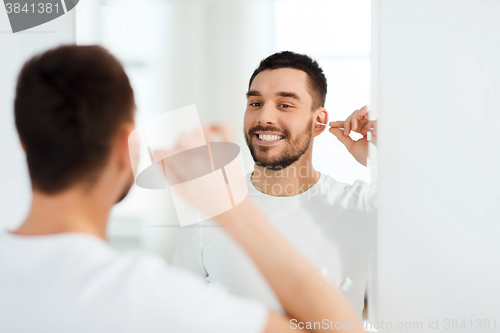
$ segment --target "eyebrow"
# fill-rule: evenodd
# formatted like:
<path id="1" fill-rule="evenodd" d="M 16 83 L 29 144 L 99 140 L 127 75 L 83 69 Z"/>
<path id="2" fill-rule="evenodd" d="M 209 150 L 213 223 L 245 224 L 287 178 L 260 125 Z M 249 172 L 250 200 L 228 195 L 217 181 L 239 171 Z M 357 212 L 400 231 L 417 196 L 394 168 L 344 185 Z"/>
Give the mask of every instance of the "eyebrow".
<path id="1" fill-rule="evenodd" d="M 247 98 L 251 96 L 261 96 L 260 92 L 259 92 L 255 90 L 249 90 L 246 94 Z"/>
<path id="2" fill-rule="evenodd" d="M 300 97 L 295 93 L 291 92 L 285 92 L 281 91 L 283 92 L 278 92 L 277 95 L 283 97 L 289 97 L 297 100 L 300 101 Z"/>
<path id="3" fill-rule="evenodd" d="M 281 91 L 276 93 L 277 96 L 285 97 L 289 97 L 298 100 L 296 101 L 300 101 L 301 100 L 299 96 L 295 93 L 293 92 L 289 92 Z M 246 93 L 247 98 L 251 96 L 261 96 L 261 92 L 255 90 L 251 90 Z"/>

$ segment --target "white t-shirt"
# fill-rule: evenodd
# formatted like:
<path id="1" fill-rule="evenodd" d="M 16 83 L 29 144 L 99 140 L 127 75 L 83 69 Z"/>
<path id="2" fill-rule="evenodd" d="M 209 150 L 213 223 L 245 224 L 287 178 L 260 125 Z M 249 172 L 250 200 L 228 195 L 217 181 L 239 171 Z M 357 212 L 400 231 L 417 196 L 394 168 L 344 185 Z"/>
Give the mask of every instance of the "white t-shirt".
<path id="1" fill-rule="evenodd" d="M 309 189 L 295 196 L 283 197 L 270 196 L 259 191 L 252 185 L 250 175 L 248 177 L 249 194 L 266 215 L 271 223 L 289 243 L 323 274 L 330 283 L 343 291 L 360 316 L 362 311 L 367 280 L 370 253 L 373 249 L 376 224 L 372 222 L 375 188 L 359 180 L 352 185 L 338 182 L 329 176 L 321 174 L 319 181 Z M 216 282 L 226 286 L 231 293 L 260 300 L 273 310 L 283 312 L 281 305 L 269 285 L 251 259 L 235 241 L 220 227 L 211 220 L 180 229 L 173 265 L 187 269 L 212 282 Z"/>
<path id="2" fill-rule="evenodd" d="M 187 332 L 247 332 L 255 333 L 264 331 L 268 318 L 268 310 L 262 303 L 252 300 L 247 300 L 231 295 L 221 286 L 211 284 L 192 274 L 170 266 L 156 255 L 136 253 L 120 254 L 99 238 L 81 233 L 67 233 L 44 236 L 17 236 L 4 231 L 0 233 L 0 332 L 18 333 L 89 332 L 95 333 L 106 332 L 170 332 L 174 333 Z"/>

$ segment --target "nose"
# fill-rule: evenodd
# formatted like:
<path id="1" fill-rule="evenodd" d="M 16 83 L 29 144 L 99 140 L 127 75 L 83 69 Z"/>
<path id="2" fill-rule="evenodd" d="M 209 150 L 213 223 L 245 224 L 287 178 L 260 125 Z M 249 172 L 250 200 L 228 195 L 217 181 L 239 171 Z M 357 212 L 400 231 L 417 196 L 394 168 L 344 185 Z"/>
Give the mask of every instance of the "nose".
<path id="1" fill-rule="evenodd" d="M 277 123 L 277 117 L 276 110 L 268 104 L 264 104 L 259 111 L 258 122 L 261 125 L 272 125 Z"/>

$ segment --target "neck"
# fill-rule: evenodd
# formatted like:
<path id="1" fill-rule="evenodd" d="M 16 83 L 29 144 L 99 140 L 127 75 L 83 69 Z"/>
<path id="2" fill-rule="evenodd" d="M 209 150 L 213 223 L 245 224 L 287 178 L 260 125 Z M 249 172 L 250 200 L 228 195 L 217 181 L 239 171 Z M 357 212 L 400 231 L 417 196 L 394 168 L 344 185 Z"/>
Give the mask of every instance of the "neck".
<path id="1" fill-rule="evenodd" d="M 313 168 L 310 156 L 304 154 L 300 159 L 286 168 L 279 170 L 271 170 L 255 164 L 251 180 L 256 189 L 266 194 L 274 196 L 292 196 L 297 195 L 307 190 L 315 184 L 320 179 L 320 173 Z"/>
<path id="2" fill-rule="evenodd" d="M 31 209 L 24 223 L 13 233 L 20 235 L 45 235 L 69 232 L 80 232 L 94 235 L 104 240 L 106 239 L 106 229 L 109 212 L 113 203 L 99 195 L 94 191 L 90 191 L 79 188 L 73 188 L 54 195 L 50 195 L 34 190 Z"/>

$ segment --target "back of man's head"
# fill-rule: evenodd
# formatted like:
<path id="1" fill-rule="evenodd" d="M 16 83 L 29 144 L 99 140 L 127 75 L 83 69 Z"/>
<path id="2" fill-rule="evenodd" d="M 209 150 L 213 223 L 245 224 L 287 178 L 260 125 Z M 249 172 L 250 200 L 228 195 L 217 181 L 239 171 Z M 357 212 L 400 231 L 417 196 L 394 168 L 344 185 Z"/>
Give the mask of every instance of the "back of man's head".
<path id="1" fill-rule="evenodd" d="M 281 51 L 273 54 L 262 60 L 251 76 L 249 83 L 249 90 L 255 77 L 261 72 L 265 70 L 271 70 L 283 68 L 291 68 L 303 71 L 308 75 L 309 83 L 309 91 L 313 99 L 312 109 L 314 110 L 321 107 L 324 107 L 327 93 L 327 81 L 323 71 L 317 62 L 307 55 L 288 51 Z"/>
<path id="2" fill-rule="evenodd" d="M 49 194 L 58 193 L 76 184 L 92 184 L 96 179 L 108 160 L 112 143 L 121 126 L 128 122 L 133 122 L 135 105 L 133 92 L 127 76 L 118 60 L 103 48 L 98 46 L 61 46 L 34 57 L 25 64 L 18 78 L 15 102 L 15 122 L 21 141 L 26 152 L 28 167 L 33 189 Z"/>

